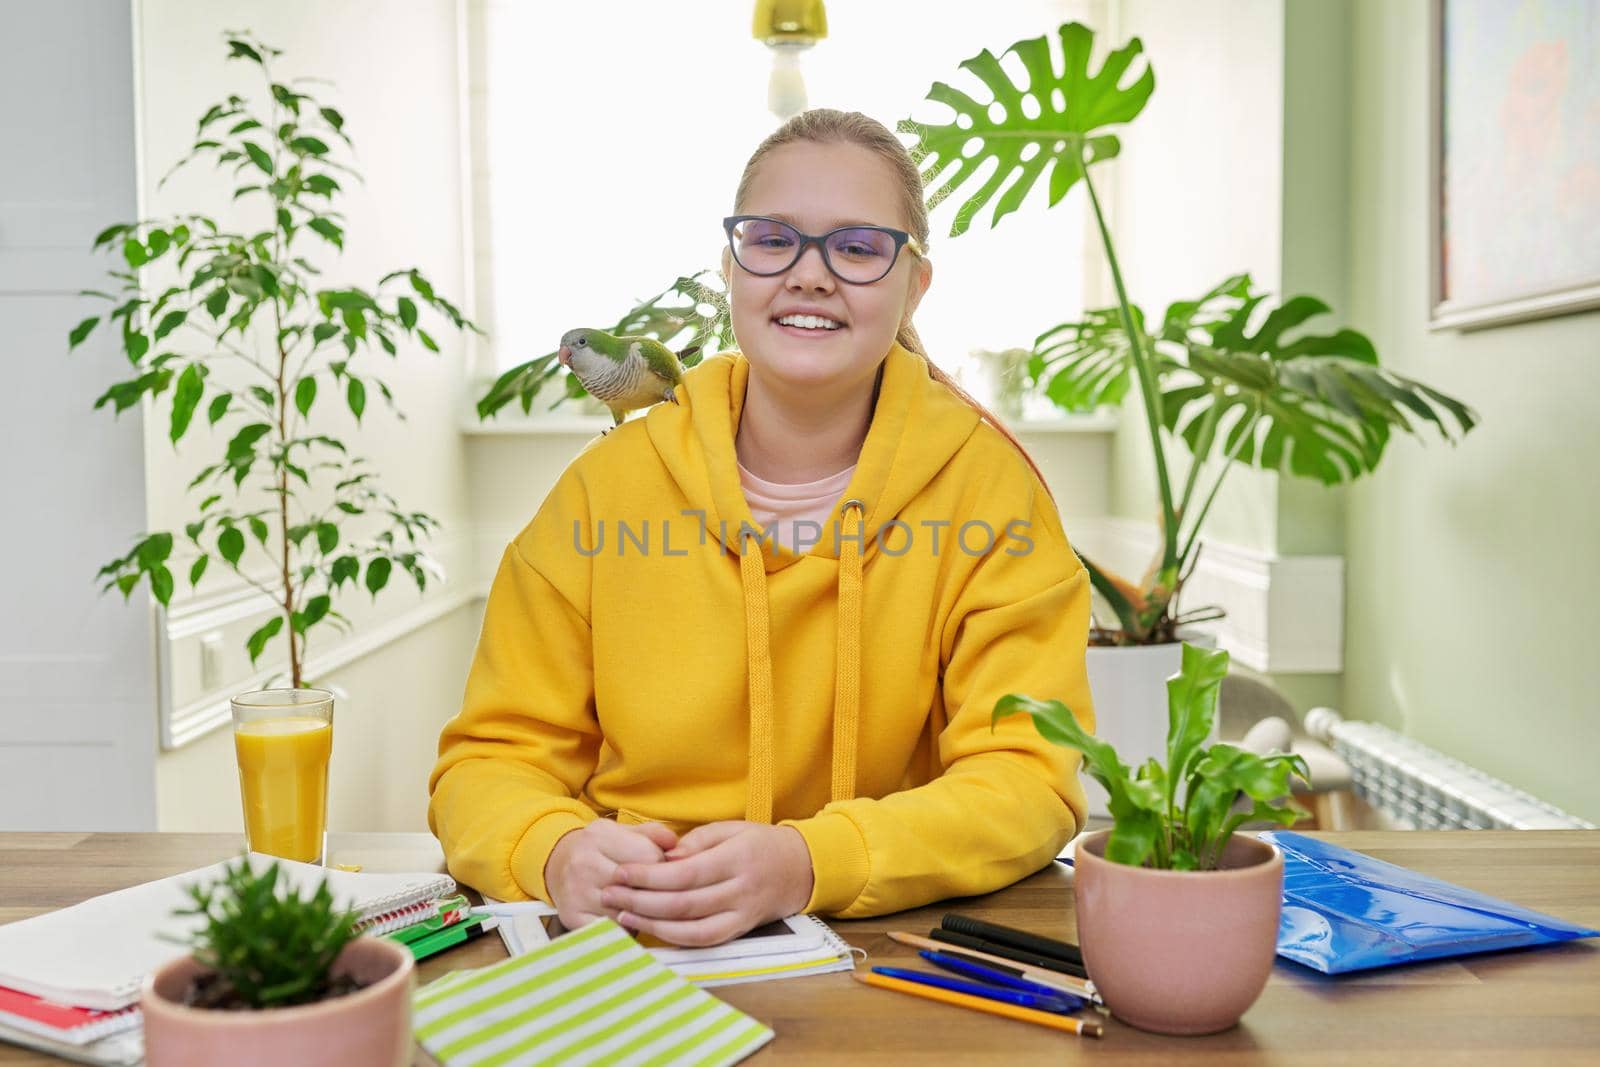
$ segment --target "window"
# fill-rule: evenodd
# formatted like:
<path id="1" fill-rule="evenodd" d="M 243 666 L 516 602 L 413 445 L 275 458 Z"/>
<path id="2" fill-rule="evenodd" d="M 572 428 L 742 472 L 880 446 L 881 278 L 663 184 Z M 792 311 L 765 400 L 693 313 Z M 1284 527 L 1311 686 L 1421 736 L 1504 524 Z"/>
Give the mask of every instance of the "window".
<path id="1" fill-rule="evenodd" d="M 717 267 L 723 240 L 719 219 L 731 212 L 734 189 L 747 157 L 778 121 L 765 108 L 771 52 L 750 36 L 752 0 L 703 0 L 688 5 L 626 0 L 555 5 L 483 0 L 475 10 L 474 79 L 479 170 L 476 186 L 480 314 L 492 331 L 493 371 L 551 351 L 567 328 L 612 322 L 637 300 L 654 295 L 679 275 Z M 997 53 L 1019 39 L 1046 34 L 1087 10 L 1087 0 L 1026 0 L 981 6 L 962 0 L 914 3 L 873 0 L 828 0 L 829 37 L 803 55 L 802 66 L 811 105 L 864 111 L 892 128 L 900 117 L 943 118 L 947 110 L 923 99 L 933 81 L 967 82 L 959 63 L 986 46 Z M 959 240 L 946 237 L 958 197 L 941 206 L 932 223 L 933 284 L 915 322 L 935 361 L 955 372 L 973 349 L 1030 346 L 1034 335 L 1080 311 L 1084 219 L 1081 202 L 1047 211 L 1042 181 L 1021 210 L 991 231 L 985 212 Z"/>

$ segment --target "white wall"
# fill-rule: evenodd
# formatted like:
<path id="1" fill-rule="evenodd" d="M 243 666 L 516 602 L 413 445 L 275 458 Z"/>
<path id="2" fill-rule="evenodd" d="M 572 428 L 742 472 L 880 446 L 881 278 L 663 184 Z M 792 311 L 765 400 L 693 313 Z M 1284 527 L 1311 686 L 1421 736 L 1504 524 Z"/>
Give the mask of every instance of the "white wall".
<path id="1" fill-rule="evenodd" d="M 484 601 L 477 599 L 335 672 L 328 681 L 350 695 L 336 702 L 334 745 L 330 763 L 329 828 L 334 831 L 426 831 L 426 780 L 435 759 L 440 726 L 460 707 L 469 658 L 481 625 Z M 161 757 L 157 793 L 161 829 L 243 832 L 236 765 L 231 732 L 222 729 Z"/>
<path id="2" fill-rule="evenodd" d="M 330 79 L 309 89 L 342 112 L 365 183 L 344 182 L 347 237 L 342 258 L 329 247 L 313 254 L 327 284 L 372 286 L 387 271 L 416 265 L 444 295 L 471 311 L 470 245 L 465 228 L 463 162 L 466 157 L 458 57 L 458 4 L 453 0 L 404 3 L 236 0 L 199 5 L 181 0 L 140 0 L 139 115 L 146 212 L 154 216 L 200 209 L 224 223 L 261 225 L 246 202 L 232 203 L 230 174 L 191 168 L 157 189 L 157 181 L 188 148 L 200 113 L 231 92 L 260 96 L 253 63 L 224 60 L 223 32 L 247 29 L 285 53 L 273 70 L 280 80 L 302 75 Z M 375 604 L 364 592 L 348 594 L 334 605 L 356 623 L 354 635 L 341 641 L 323 627 L 309 651 L 317 680 L 347 687 L 352 699 L 336 713 L 333 822 L 340 829 L 421 829 L 427 769 L 441 724 L 456 708 L 472 639 L 471 536 L 463 452 L 455 421 L 462 400 L 465 344 L 450 328 L 431 329 L 445 351 L 437 357 L 411 343 L 389 364 L 378 354 L 368 368 L 386 378 L 409 421 L 399 423 L 375 397 L 360 428 L 324 397 L 312 417 L 368 457 L 403 508 L 429 512 L 444 528 L 432 548 L 454 580 L 421 596 L 399 576 Z M 226 697 L 251 679 L 242 640 L 271 610 L 225 580 L 203 583 L 196 598 L 181 579 L 164 635 L 171 703 L 191 721 L 215 721 Z M 223 731 L 161 756 L 157 768 L 161 829 L 230 829 L 239 823 L 231 744 Z M 227 439 L 200 428 L 176 454 L 166 440 L 164 404 L 146 432 L 151 524 L 180 530 L 199 502 L 183 488 Z M 201 685 L 199 642 L 209 633 L 223 634 L 222 682 L 209 689 Z"/>
<path id="3" fill-rule="evenodd" d="M 131 410 L 115 421 L 91 402 L 127 368 L 111 332 L 102 328 L 69 357 L 65 335 L 79 320 L 104 308 L 76 295 L 95 284 L 101 266 L 88 250 L 95 234 L 110 222 L 131 218 L 137 208 L 131 98 L 132 25 L 125 2 L 72 0 L 55 4 L 8 5 L 0 38 L 0 137 L 6 153 L 0 171 L 0 335 L 6 339 L 5 382 L 0 401 L 4 432 L 0 476 L 5 498 L 0 534 L 0 829 L 154 829 L 154 696 L 150 652 L 151 613 L 142 595 L 126 606 L 119 596 L 98 597 L 95 570 L 124 551 L 145 520 L 141 457 L 141 412 Z"/>
<path id="4" fill-rule="evenodd" d="M 1130 299 L 1157 320 L 1171 300 L 1196 297 L 1230 274 L 1248 270 L 1261 288 L 1277 291 L 1282 279 L 1284 0 L 1123 0 L 1114 43 L 1139 36 L 1157 78 L 1154 91 L 1142 114 L 1125 130 L 1122 162 L 1117 165 L 1114 208 L 1117 248 Z M 1276 537 L 1276 477 L 1238 469 L 1230 473 L 1207 524 L 1209 538 L 1252 549 L 1273 550 Z M 1153 521 L 1158 511 L 1143 414 L 1135 396 L 1126 407 L 1114 467 L 1113 510 L 1120 516 Z M 1188 452 L 1175 449 L 1168 467 L 1178 493 L 1187 470 Z"/>

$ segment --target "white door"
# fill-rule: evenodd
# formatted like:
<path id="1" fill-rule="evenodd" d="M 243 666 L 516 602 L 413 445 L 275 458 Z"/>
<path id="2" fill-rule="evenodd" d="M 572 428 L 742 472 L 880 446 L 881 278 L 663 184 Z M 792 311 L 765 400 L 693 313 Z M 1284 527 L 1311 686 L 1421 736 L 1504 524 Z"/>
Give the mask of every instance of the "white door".
<path id="1" fill-rule="evenodd" d="M 156 728 L 152 605 L 143 586 L 128 604 L 116 593 L 101 597 L 94 575 L 101 563 L 124 553 L 145 523 L 142 415 L 136 408 L 115 420 L 92 401 L 130 369 L 104 324 L 69 357 L 66 332 L 105 304 L 77 296 L 79 289 L 100 288 L 107 259 L 89 254 L 93 237 L 103 226 L 137 217 L 132 20 L 129 0 L 0 0 L 0 491 L 0 830 L 155 830 Z"/>

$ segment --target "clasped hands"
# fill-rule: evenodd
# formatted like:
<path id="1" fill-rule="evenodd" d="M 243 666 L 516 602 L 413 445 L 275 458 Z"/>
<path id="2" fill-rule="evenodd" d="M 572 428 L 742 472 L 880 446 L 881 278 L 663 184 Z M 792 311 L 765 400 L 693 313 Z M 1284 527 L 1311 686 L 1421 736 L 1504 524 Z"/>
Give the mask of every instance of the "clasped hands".
<path id="1" fill-rule="evenodd" d="M 563 925 L 571 930 L 600 917 L 612 918 L 623 926 L 680 946 L 709 946 L 730 940 L 761 924 L 801 911 L 811 897 L 813 878 L 809 849 L 796 829 L 742 821 L 711 822 L 679 836 L 661 823 L 626 825 L 599 818 L 559 838 L 545 866 L 546 885 Z"/>

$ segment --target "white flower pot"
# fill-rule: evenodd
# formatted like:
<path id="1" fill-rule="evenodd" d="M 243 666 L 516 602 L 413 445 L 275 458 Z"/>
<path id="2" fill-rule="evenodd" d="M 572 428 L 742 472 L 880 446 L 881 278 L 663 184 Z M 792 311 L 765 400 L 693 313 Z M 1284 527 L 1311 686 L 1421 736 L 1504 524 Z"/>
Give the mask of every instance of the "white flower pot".
<path id="1" fill-rule="evenodd" d="M 1123 647 L 1088 647 L 1087 667 L 1096 721 L 1095 736 L 1112 744 L 1125 765 L 1135 769 L 1153 756 L 1165 764 L 1168 726 L 1167 680 L 1181 670 L 1182 643 Z M 1081 775 L 1091 816 L 1108 817 L 1106 792 L 1098 782 L 1085 774 Z M 1207 648 L 1215 646 L 1214 634 L 1185 631 L 1182 640 Z M 1207 743 L 1216 741 L 1220 712 Z"/>

